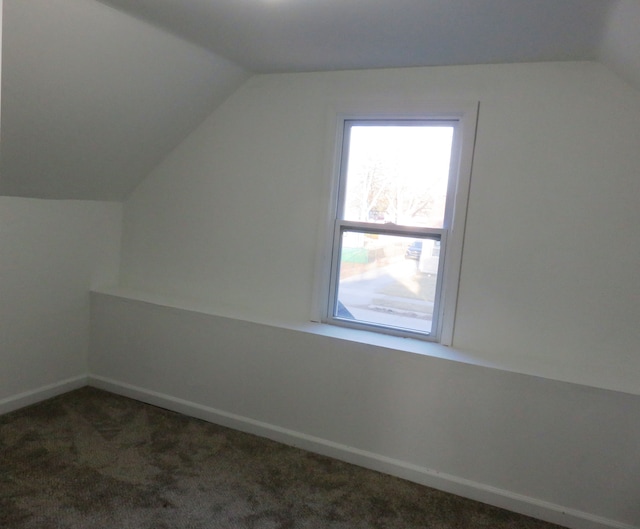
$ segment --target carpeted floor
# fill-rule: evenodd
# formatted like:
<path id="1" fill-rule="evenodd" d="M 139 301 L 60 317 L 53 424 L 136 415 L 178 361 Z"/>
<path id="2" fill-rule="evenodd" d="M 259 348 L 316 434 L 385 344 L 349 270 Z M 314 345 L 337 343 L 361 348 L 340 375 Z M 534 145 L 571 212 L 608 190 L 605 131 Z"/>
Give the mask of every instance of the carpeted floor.
<path id="1" fill-rule="evenodd" d="M 312 528 L 345 529 L 454 529 L 550 529 L 559 527 L 260 438 L 187 417 L 92 388 L 84 388 L 0 417 L 0 529 L 232 529 L 308 529 Z"/>

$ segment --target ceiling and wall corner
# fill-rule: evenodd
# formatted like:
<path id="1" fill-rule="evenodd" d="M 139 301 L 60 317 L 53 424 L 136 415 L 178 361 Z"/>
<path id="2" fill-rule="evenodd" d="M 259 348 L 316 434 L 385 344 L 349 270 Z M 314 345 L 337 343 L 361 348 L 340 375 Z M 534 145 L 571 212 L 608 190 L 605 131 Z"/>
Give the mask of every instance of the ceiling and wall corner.
<path id="1" fill-rule="evenodd" d="M 507 0 L 404 0 L 371 3 L 360 0 L 311 2 L 296 0 L 136 0 L 5 0 L 2 73 L 2 137 L 0 165 L 0 195 L 63 199 L 124 200 L 149 172 L 253 73 L 315 71 L 487 63 L 598 60 L 635 86 L 640 88 L 640 32 L 636 31 L 640 17 L 639 0 L 539 0 L 535 2 Z"/>

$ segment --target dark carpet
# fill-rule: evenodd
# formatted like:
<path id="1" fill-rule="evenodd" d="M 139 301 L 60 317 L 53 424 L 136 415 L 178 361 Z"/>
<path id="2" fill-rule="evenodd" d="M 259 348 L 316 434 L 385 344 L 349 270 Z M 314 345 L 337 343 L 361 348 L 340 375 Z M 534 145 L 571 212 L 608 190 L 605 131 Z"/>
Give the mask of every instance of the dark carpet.
<path id="1" fill-rule="evenodd" d="M 305 451 L 201 421 L 92 388 L 84 388 L 0 417 L 0 528 L 5 529 L 116 529 L 216 529 L 220 528 L 291 529 L 323 528 L 338 529 L 490 528 L 495 529 L 550 529 L 559 527 Z"/>

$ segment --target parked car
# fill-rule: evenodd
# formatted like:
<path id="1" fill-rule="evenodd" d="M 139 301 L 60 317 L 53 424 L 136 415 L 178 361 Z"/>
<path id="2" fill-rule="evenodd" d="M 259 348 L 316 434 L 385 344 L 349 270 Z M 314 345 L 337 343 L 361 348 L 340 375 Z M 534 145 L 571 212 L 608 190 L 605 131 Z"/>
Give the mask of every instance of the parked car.
<path id="1" fill-rule="evenodd" d="M 415 241 L 410 244 L 405 253 L 405 258 L 410 259 L 419 260 L 422 252 L 422 241 Z"/>

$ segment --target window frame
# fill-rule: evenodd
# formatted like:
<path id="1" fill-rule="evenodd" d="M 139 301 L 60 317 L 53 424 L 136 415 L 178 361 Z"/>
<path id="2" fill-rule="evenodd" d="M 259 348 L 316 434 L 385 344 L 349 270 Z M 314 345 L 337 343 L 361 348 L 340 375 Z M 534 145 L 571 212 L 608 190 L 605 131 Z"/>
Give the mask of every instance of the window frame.
<path id="1" fill-rule="evenodd" d="M 468 203 L 478 110 L 478 102 L 455 102 L 436 105 L 423 105 L 430 110 L 379 113 L 375 112 L 341 113 L 334 114 L 337 132 L 334 132 L 334 168 L 332 178 L 330 213 L 324 257 L 321 262 L 324 280 L 320 281 L 316 295 L 321 304 L 320 317 L 313 320 L 332 325 L 420 339 L 452 346 L 454 325 L 462 258 L 462 250 Z M 348 150 L 347 124 L 370 123 L 376 122 L 386 125 L 403 124 L 414 122 L 454 125 L 445 220 L 443 228 L 426 228 L 400 225 L 350 221 L 343 220 L 346 180 L 346 166 Z M 441 241 L 441 254 L 439 259 L 437 297 L 439 302 L 434 313 L 432 331 L 427 334 L 366 322 L 347 320 L 333 316 L 337 300 L 341 239 L 344 231 L 352 231 L 437 239 Z"/>

